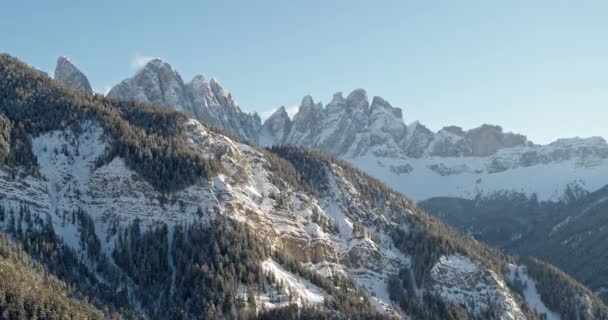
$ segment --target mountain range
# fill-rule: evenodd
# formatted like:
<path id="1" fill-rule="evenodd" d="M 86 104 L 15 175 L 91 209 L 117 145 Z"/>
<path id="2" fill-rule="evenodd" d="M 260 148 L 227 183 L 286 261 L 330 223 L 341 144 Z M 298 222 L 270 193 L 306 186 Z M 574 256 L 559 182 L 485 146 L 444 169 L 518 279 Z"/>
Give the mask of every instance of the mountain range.
<path id="1" fill-rule="evenodd" d="M 393 107 L 382 97 L 373 97 L 370 104 L 366 91 L 358 88 L 346 96 L 337 92 L 327 105 L 314 101 L 311 96 L 304 96 L 296 114 L 291 119 L 283 106 L 262 123 L 259 115 L 246 113 L 239 108 L 231 94 L 213 78 L 208 81 L 199 74 L 186 84 L 178 72 L 166 62 L 158 58 L 150 61 L 132 77 L 123 81 L 111 89 L 107 96 L 155 104 L 188 114 L 202 123 L 231 135 L 265 146 L 286 144 L 317 149 L 324 153 L 347 161 L 416 201 L 445 196 L 472 199 L 479 196 L 491 196 L 498 193 L 515 192 L 537 197 L 541 201 L 559 201 L 566 200 L 568 190 L 578 189 L 582 192 L 592 192 L 604 186 L 608 180 L 608 145 L 602 137 L 559 139 L 547 145 L 536 145 L 523 135 L 506 132 L 499 126 L 485 124 L 467 131 L 457 126 L 447 126 L 435 133 L 416 120 L 406 126 L 401 109 Z M 81 76 L 70 78 L 63 76 L 56 79 L 76 89 L 86 86 L 86 77 Z M 56 74 L 71 74 L 76 67 L 59 58 Z"/>
<path id="2" fill-rule="evenodd" d="M 292 121 L 281 108 L 262 124 L 259 116 L 242 112 L 228 92 L 217 81 L 196 77 L 186 85 L 172 67 L 160 60 L 152 60 L 132 78 L 119 83 L 106 97 L 89 93 L 83 75 L 66 59 L 60 58 L 54 80 L 5 54 L 0 57 L 0 175 L 0 216 L 4 232 L 30 256 L 65 285 L 68 298 L 89 301 L 98 312 L 125 318 L 272 318 L 286 317 L 364 319 L 383 318 L 439 319 L 608 319 L 608 308 L 586 288 L 556 268 L 534 258 L 513 258 L 445 225 L 404 197 L 408 178 L 416 184 L 434 182 L 416 178 L 413 173 L 462 180 L 506 174 L 543 166 L 559 167 L 574 161 L 580 170 L 599 170 L 606 156 L 602 139 L 560 141 L 548 146 L 536 146 L 522 136 L 502 132 L 499 127 L 487 126 L 467 131 L 452 126 L 435 133 L 416 123 L 405 127 L 400 111 L 378 97 L 369 104 L 365 90 L 355 90 L 344 99 L 338 93 L 327 107 L 306 96 Z M 569 188 L 557 197 L 588 195 L 579 184 L 568 184 Z M 1 303 L 15 308 L 17 315 L 28 314 L 20 300 L 3 299 Z M 480 199 L 512 185 L 505 184 L 470 196 Z M 374 169 L 400 177 L 401 184 L 394 186 Z M 359 170 L 357 166 L 384 180 L 386 184 Z M 45 311 L 48 306 L 39 301 L 35 308 Z M 462 196 L 482 189 L 459 190 Z M 5 298 L 15 293 L 0 287 Z"/>
<path id="3" fill-rule="evenodd" d="M 533 236 L 533 230 L 553 228 L 564 219 L 568 224 L 577 213 L 562 217 L 560 221 L 545 218 L 557 211 L 569 211 L 565 207 L 574 200 L 591 206 L 595 204 L 588 195 L 606 186 L 608 179 L 608 145 L 602 137 L 559 139 L 547 145 L 536 145 L 523 135 L 506 132 L 499 126 L 486 124 L 466 131 L 457 126 L 447 126 L 437 132 L 432 131 L 416 120 L 406 126 L 401 109 L 393 107 L 382 97 L 373 97 L 370 104 L 366 91 L 357 88 L 345 98 L 342 93 L 336 93 L 327 105 L 314 101 L 311 96 L 305 96 L 292 119 L 282 106 L 262 123 L 257 115 L 243 112 L 236 104 L 229 92 L 213 79 L 206 83 L 200 75 L 185 85 L 178 72 L 161 59 L 153 59 L 133 76 L 114 87 L 107 96 L 153 103 L 187 113 L 206 125 L 219 129 L 228 134 L 265 146 L 285 144 L 313 148 L 331 156 L 342 159 L 385 183 L 397 191 L 418 202 L 431 213 L 443 218 L 449 217 L 457 228 L 514 254 L 536 254 L 567 270 L 583 270 L 590 262 L 597 270 L 607 265 L 601 260 L 564 260 L 542 254 L 564 250 L 560 244 L 536 238 L 540 243 L 536 252 L 520 251 L 523 246 L 511 242 L 526 242 L 527 235 Z M 571 273 L 602 296 L 607 292 L 608 284 L 602 277 L 590 277 L 577 271 Z M 463 211 L 460 206 L 450 206 L 455 202 L 475 204 L 477 210 Z M 522 201 L 530 208 L 541 202 L 542 210 L 522 210 Z M 77 89 L 82 87 L 82 80 L 64 83 Z M 571 236 L 589 238 L 589 232 L 581 232 Z M 606 225 L 601 221 L 596 221 L 598 226 Z M 59 58 L 58 69 L 63 61 Z"/>

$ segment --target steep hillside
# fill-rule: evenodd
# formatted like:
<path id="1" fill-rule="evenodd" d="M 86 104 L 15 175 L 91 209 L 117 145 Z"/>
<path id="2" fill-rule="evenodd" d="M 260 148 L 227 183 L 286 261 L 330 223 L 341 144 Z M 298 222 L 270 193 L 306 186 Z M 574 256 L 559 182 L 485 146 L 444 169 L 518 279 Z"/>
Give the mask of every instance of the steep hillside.
<path id="1" fill-rule="evenodd" d="M 537 319 L 548 311 L 560 318 L 607 319 L 607 307 L 585 288 L 547 264 L 518 261 L 457 232 L 424 213 L 403 196 L 342 161 L 306 149 L 284 146 L 265 150 L 210 129 L 180 113 L 153 106 L 84 94 L 64 87 L 6 55 L 0 57 L 0 131 L 3 164 L 0 171 L 0 219 L 3 231 L 22 243 L 29 254 L 95 304 L 126 315 L 144 315 L 155 319 L 180 318 L 266 318 L 292 316 L 361 319 L 392 317 L 418 319 Z M 514 269 L 525 271 L 526 282 L 535 283 L 535 296 L 519 289 L 520 277 L 511 275 Z"/>
<path id="2" fill-rule="evenodd" d="M 420 206 L 452 225 L 478 239 L 506 250 L 514 254 L 536 256 L 551 262 L 576 278 L 602 297 L 606 297 L 606 284 L 608 280 L 605 276 L 606 272 L 605 246 L 608 206 L 608 189 L 606 187 L 591 193 L 571 191 L 570 201 L 564 202 L 542 202 L 519 193 L 492 198 L 480 198 L 472 200 L 457 198 L 434 198 L 421 202 Z"/>
<path id="3" fill-rule="evenodd" d="M 0 318 L 6 319 L 106 319 L 110 316 L 87 303 L 74 299 L 71 295 L 66 285 L 55 277 L 48 275 L 38 263 L 32 261 L 24 251 L 5 235 L 0 235 Z M 119 315 L 113 315 L 111 319 L 119 319 Z"/>

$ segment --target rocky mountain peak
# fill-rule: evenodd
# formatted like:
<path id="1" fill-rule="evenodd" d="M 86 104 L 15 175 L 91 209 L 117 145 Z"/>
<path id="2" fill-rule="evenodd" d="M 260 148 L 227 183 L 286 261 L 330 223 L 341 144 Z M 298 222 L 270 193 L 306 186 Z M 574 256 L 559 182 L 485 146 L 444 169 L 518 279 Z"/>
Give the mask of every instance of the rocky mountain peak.
<path id="1" fill-rule="evenodd" d="M 258 144 L 265 146 L 269 146 L 275 144 L 280 144 L 284 142 L 285 137 L 290 131 L 292 122 L 284 106 L 282 106 L 274 112 L 264 123 L 258 137 Z"/>
<path id="2" fill-rule="evenodd" d="M 333 96 L 331 101 L 330 102 L 326 107 L 328 113 L 338 113 L 343 111 L 346 107 L 346 101 L 343 96 L 342 92 L 335 92 Z"/>
<path id="3" fill-rule="evenodd" d="M 284 106 L 282 106 L 278 108 L 269 119 L 272 118 L 289 118 L 289 116 Z"/>
<path id="4" fill-rule="evenodd" d="M 111 89 L 107 96 L 125 99 L 132 99 L 137 101 L 151 103 L 172 108 L 178 111 L 189 113 L 192 109 L 191 101 L 186 96 L 186 92 L 184 83 L 179 73 L 172 68 L 168 63 L 159 58 L 156 58 L 151 60 L 131 78 L 125 80 Z"/>
<path id="5" fill-rule="evenodd" d="M 89 93 L 93 92 L 89 82 L 86 76 L 76 67 L 73 64 L 67 57 L 62 56 L 58 58 L 56 66 L 54 73 L 54 78 L 61 83 L 74 89 Z"/>
<path id="6" fill-rule="evenodd" d="M 303 97 L 303 98 L 300 105 L 300 110 L 304 110 L 313 109 L 316 105 L 312 96 L 308 95 L 307 95 Z"/>
<path id="7" fill-rule="evenodd" d="M 114 97 L 152 103 L 186 113 L 198 120 L 210 126 L 224 130 L 228 134 L 235 135 L 253 141 L 257 141 L 257 135 L 261 127 L 261 121 L 258 115 L 244 113 L 237 105 L 229 91 L 222 86 L 216 79 L 212 78 L 207 82 L 202 75 L 197 75 L 188 83 L 184 83 L 179 73 L 167 62 L 159 58 L 151 60 L 131 78 L 126 79 L 112 89 L 108 95 Z"/>
<path id="8" fill-rule="evenodd" d="M 372 103 L 370 107 L 370 112 L 372 113 L 379 110 L 385 110 L 389 112 L 396 118 L 402 121 L 403 117 L 402 116 L 402 111 L 400 108 L 396 108 L 392 107 L 390 103 L 381 97 L 377 96 L 373 96 Z"/>
<path id="9" fill-rule="evenodd" d="M 363 89 L 354 89 L 348 96 L 346 100 L 346 103 L 349 108 L 350 109 L 366 111 L 369 109 L 369 103 L 366 91 Z"/>
<path id="10" fill-rule="evenodd" d="M 144 69 L 147 68 L 155 68 L 157 69 L 163 65 L 169 65 L 164 60 L 158 57 L 157 57 L 150 60 L 144 65 Z"/>
<path id="11" fill-rule="evenodd" d="M 441 129 L 441 130 L 458 136 L 462 136 L 464 135 L 464 131 L 462 127 L 456 126 L 446 126 Z"/>
<path id="12" fill-rule="evenodd" d="M 333 105 L 345 103 L 345 98 L 344 100 L 343 93 L 341 92 L 337 92 L 335 93 L 334 93 L 331 101 L 329 104 L 329 105 Z"/>
<path id="13" fill-rule="evenodd" d="M 499 126 L 485 124 L 477 128 L 472 129 L 466 132 L 466 136 L 471 146 L 471 151 L 473 156 L 489 156 L 495 153 L 500 149 L 507 147 L 525 146 L 527 140 L 526 136 L 509 133 L 503 133 L 503 129 Z"/>
<path id="14" fill-rule="evenodd" d="M 200 75 L 195 75 L 192 79 L 189 84 L 190 85 L 198 87 L 201 87 L 206 84 L 206 80 L 205 80 L 204 76 L 199 74 Z"/>

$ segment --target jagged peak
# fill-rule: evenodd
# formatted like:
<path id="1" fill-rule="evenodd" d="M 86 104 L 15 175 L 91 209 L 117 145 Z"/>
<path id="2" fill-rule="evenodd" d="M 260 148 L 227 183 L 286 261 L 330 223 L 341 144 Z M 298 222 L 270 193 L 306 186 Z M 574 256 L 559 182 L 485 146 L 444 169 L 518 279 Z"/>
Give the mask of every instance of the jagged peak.
<path id="1" fill-rule="evenodd" d="M 280 106 L 274 113 L 273 111 L 272 115 L 264 122 L 268 122 L 277 121 L 277 119 L 281 120 L 285 119 L 290 120 L 289 114 L 287 112 L 285 107 L 284 106 Z"/>
<path id="2" fill-rule="evenodd" d="M 453 125 L 451 126 L 447 126 L 443 127 L 440 131 L 446 132 L 460 136 L 463 136 L 465 133 L 462 127 Z"/>
<path id="3" fill-rule="evenodd" d="M 345 100 L 342 92 L 338 92 L 334 93 L 331 101 L 330 104 L 334 104 L 343 103 Z"/>
<path id="4" fill-rule="evenodd" d="M 60 56 L 57 60 L 54 77 L 55 79 L 57 76 L 57 72 L 58 70 L 68 68 L 72 70 L 80 71 L 71 61 L 67 56 Z"/>
<path id="5" fill-rule="evenodd" d="M 315 103 L 313 98 L 311 95 L 307 95 L 305 96 L 304 96 L 301 103 L 300 108 L 311 108 L 315 106 Z"/>
<path id="6" fill-rule="evenodd" d="M 144 66 L 144 68 L 149 67 L 157 67 L 157 68 L 165 64 L 170 66 L 170 64 L 159 57 L 157 57 L 148 61 Z"/>
<path id="7" fill-rule="evenodd" d="M 179 75 L 179 73 L 173 68 L 171 64 L 159 57 L 157 57 L 150 60 L 145 64 L 143 68 L 139 69 L 136 74 L 136 76 L 141 74 L 145 72 L 151 72 L 156 73 L 160 70 L 163 69 L 167 69 L 171 70 L 171 72 L 177 75 Z"/>
<path id="8" fill-rule="evenodd" d="M 286 110 L 284 106 L 282 106 L 278 108 L 276 112 L 275 110 L 275 114 L 283 114 L 287 115 L 287 114 Z"/>
<path id="9" fill-rule="evenodd" d="M 399 108 L 392 107 L 390 103 L 381 97 L 377 96 L 374 96 L 370 107 L 370 112 L 372 112 L 376 110 L 386 110 L 392 114 L 395 117 L 400 120 L 404 119 L 403 118 L 402 114 L 402 110 Z"/>
<path id="10" fill-rule="evenodd" d="M 205 83 L 206 81 L 206 80 L 203 75 L 199 74 L 197 74 L 192 78 L 191 83 Z"/>
<path id="11" fill-rule="evenodd" d="M 61 57 L 60 55 L 57 61 L 57 64 L 64 63 L 71 63 L 71 59 L 70 61 L 69 57 L 65 56 L 62 55 Z"/>
<path id="12" fill-rule="evenodd" d="M 348 95 L 346 100 L 347 104 L 349 107 L 358 109 L 361 108 L 367 110 L 369 107 L 369 103 L 367 95 L 367 92 L 363 89 L 359 88 L 354 90 Z"/>
<path id="13" fill-rule="evenodd" d="M 419 127 L 417 126 L 425 126 L 421 124 L 419 120 L 415 120 L 417 121 L 414 121 L 407 125 L 408 129 L 415 129 Z"/>
<path id="14" fill-rule="evenodd" d="M 408 132 L 413 133 L 417 131 L 424 132 L 425 132 L 429 134 L 433 134 L 434 132 L 428 128 L 428 127 L 421 123 L 419 123 L 421 122 L 417 120 L 407 125 L 407 128 Z"/>
<path id="15" fill-rule="evenodd" d="M 81 91 L 89 93 L 93 92 L 89 82 L 86 76 L 72 63 L 68 57 L 64 56 L 60 56 L 57 60 L 56 68 L 55 68 L 53 77 L 56 80 L 68 86 Z"/>
<path id="16" fill-rule="evenodd" d="M 215 77 L 211 77 L 209 81 L 209 84 L 212 90 L 217 94 L 219 94 L 226 97 L 230 95 L 230 94 L 220 83 Z"/>

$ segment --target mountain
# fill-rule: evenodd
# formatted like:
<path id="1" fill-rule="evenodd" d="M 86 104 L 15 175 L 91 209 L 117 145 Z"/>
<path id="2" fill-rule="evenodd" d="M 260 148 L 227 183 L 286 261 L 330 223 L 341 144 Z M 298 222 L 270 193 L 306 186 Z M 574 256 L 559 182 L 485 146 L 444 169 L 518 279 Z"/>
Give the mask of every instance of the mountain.
<path id="1" fill-rule="evenodd" d="M 393 317 L 415 319 L 531 319 L 608 319 L 608 308 L 588 290 L 552 266 L 533 259 L 515 259 L 459 233 L 419 209 L 408 199 L 343 161 L 307 149 L 285 146 L 262 149 L 207 127 L 181 113 L 148 104 L 90 95 L 66 88 L 5 54 L 0 57 L 0 220 L 3 233 L 11 236 L 50 273 L 68 284 L 74 296 L 83 297 L 95 305 L 128 317 L 144 316 L 156 319 L 187 318 L 248 318 L 269 319 L 282 317 L 365 319 Z"/>
<path id="2" fill-rule="evenodd" d="M 177 111 L 186 113 L 198 120 L 212 127 L 221 129 L 227 133 L 233 135 L 253 141 L 257 139 L 257 134 L 261 127 L 261 120 L 257 114 L 249 114 L 242 112 L 228 91 L 212 78 L 207 82 L 201 74 L 196 76 L 188 83 L 184 83 L 179 73 L 166 62 L 158 58 L 150 61 L 131 78 L 124 80 L 109 91 L 108 96 L 165 106 Z"/>
<path id="3" fill-rule="evenodd" d="M 58 58 L 58 59 L 54 73 L 54 79 L 69 87 L 91 94 L 93 92 L 87 78 L 78 68 L 74 66 L 68 58 L 62 56 Z"/>

